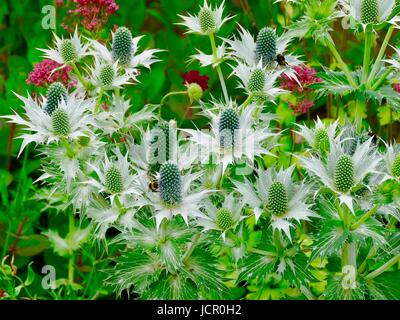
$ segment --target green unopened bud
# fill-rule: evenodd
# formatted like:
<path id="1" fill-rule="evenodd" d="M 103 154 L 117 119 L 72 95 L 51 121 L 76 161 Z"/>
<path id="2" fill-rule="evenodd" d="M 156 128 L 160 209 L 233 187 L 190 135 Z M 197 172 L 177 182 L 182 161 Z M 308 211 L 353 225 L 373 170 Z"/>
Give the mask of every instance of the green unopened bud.
<path id="1" fill-rule="evenodd" d="M 58 109 L 54 110 L 51 116 L 52 124 L 53 131 L 55 135 L 62 137 L 67 136 L 70 132 L 70 123 L 68 115 L 66 111 L 62 108 L 56 108 Z"/>
<path id="2" fill-rule="evenodd" d="M 329 149 L 329 139 L 327 131 L 324 129 L 320 129 L 315 133 L 315 137 L 314 146 L 315 150 L 325 150 Z"/>
<path id="3" fill-rule="evenodd" d="M 271 185 L 268 191 L 268 206 L 269 210 L 271 210 L 274 215 L 280 216 L 286 213 L 288 209 L 288 197 L 286 189 L 284 184 L 278 181 L 274 181 Z"/>
<path id="4" fill-rule="evenodd" d="M 269 27 L 265 27 L 260 30 L 257 37 L 256 42 L 256 57 L 258 61 L 262 59 L 263 65 L 271 63 L 275 58 L 277 54 L 277 42 L 275 30 Z"/>
<path id="5" fill-rule="evenodd" d="M 223 208 L 222 208 L 218 210 L 216 216 L 216 223 L 219 228 L 223 230 L 227 230 L 231 227 L 232 227 L 234 222 L 233 219 L 232 213 L 230 210 Z"/>
<path id="6" fill-rule="evenodd" d="M 394 163 L 393 161 L 392 172 L 393 176 L 398 178 L 399 176 L 400 178 L 400 155 L 399 153 L 396 157 Z"/>
<path id="7" fill-rule="evenodd" d="M 59 105 L 62 99 L 65 101 L 67 100 L 67 91 L 63 84 L 59 82 L 55 82 L 49 86 L 46 97 L 46 105 L 44 109 L 46 113 L 50 115 L 51 116 L 53 112 Z"/>
<path id="8" fill-rule="evenodd" d="M 376 23 L 378 22 L 379 12 L 379 7 L 378 0 L 362 0 L 361 3 L 361 22 L 365 24 Z"/>
<path id="9" fill-rule="evenodd" d="M 338 190 L 342 192 L 348 192 L 354 185 L 354 165 L 352 159 L 347 155 L 341 155 L 338 159 L 336 165 L 334 173 L 334 177 L 335 185 Z"/>
<path id="10" fill-rule="evenodd" d="M 99 76 L 100 81 L 103 86 L 110 86 L 113 82 L 115 75 L 114 69 L 112 65 L 110 64 L 103 66 L 100 71 Z"/>
<path id="11" fill-rule="evenodd" d="M 61 41 L 60 48 L 59 47 L 60 54 L 64 62 L 67 63 L 71 62 L 77 59 L 78 56 L 75 48 L 74 45 L 70 39 L 65 39 Z"/>
<path id="12" fill-rule="evenodd" d="M 132 35 L 129 29 L 125 27 L 121 27 L 116 30 L 114 36 L 112 46 L 112 54 L 114 61 L 119 61 L 120 65 L 125 66 L 129 64 L 131 60 L 133 48 L 132 47 Z"/>
<path id="13" fill-rule="evenodd" d="M 113 194 L 119 193 L 123 191 L 123 179 L 121 171 L 115 166 L 111 166 L 107 171 L 105 175 L 105 185 L 108 191 Z"/>
<path id="14" fill-rule="evenodd" d="M 203 90 L 199 84 L 195 83 L 191 83 L 186 87 L 188 88 L 187 92 L 191 103 L 195 102 L 200 100 L 203 94 Z"/>
<path id="15" fill-rule="evenodd" d="M 206 34 L 210 34 L 215 32 L 217 28 L 213 12 L 210 9 L 204 8 L 199 12 L 198 18 L 199 16 L 200 27 L 201 31 Z"/>

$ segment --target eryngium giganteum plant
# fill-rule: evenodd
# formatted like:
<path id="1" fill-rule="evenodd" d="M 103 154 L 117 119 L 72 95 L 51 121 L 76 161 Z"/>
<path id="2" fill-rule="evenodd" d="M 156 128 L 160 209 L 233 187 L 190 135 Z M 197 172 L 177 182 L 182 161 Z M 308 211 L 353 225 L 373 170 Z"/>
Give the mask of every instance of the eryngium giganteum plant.
<path id="1" fill-rule="evenodd" d="M 190 81 L 185 81 L 181 90 L 166 92 L 157 104 L 134 106 L 125 89 L 141 81 L 141 73 L 151 72 L 151 67 L 168 55 L 161 49 L 148 49 L 141 45 L 142 35 L 135 34 L 126 26 L 117 27 L 107 42 L 81 35 L 78 26 L 71 37 L 55 37 L 54 46 L 41 50 L 46 58 L 71 68 L 76 85 L 68 88 L 58 81 L 51 84 L 44 96 L 18 95 L 24 111 L 3 117 L 21 128 L 22 151 L 31 144 L 41 160 L 43 174 L 39 178 L 42 199 L 62 217 L 68 217 L 68 230 L 54 225 L 44 232 L 55 254 L 66 261 L 66 274 L 60 274 L 47 297 L 60 299 L 74 297 L 129 296 L 144 299 L 233 299 L 237 298 L 366 299 L 399 299 L 400 281 L 398 266 L 400 255 L 398 224 L 399 218 L 400 149 L 395 142 L 388 142 L 370 133 L 365 109 L 376 107 L 383 101 L 395 112 L 400 100 L 392 85 L 400 66 L 399 56 L 386 53 L 393 32 L 398 26 L 395 1 L 310 0 L 281 2 L 304 13 L 285 30 L 264 24 L 257 33 L 234 23 L 234 15 L 226 13 L 223 1 L 216 5 L 205 2 L 195 12 L 177 15 L 177 23 L 190 38 L 198 37 L 211 55 L 194 48 L 191 60 L 198 60 L 204 71 L 213 68 L 216 85 L 208 88 L 208 78 L 192 71 Z M 331 53 L 338 71 L 323 67 L 318 80 L 307 87 L 316 91 L 315 100 L 324 101 L 328 93 L 351 99 L 339 120 L 325 119 L 298 123 L 287 130 L 288 123 L 279 114 L 279 107 L 290 92 L 279 87 L 279 81 L 284 74 L 301 92 L 307 80 L 300 77 L 292 67 L 307 64 L 306 57 L 295 56 L 296 45 L 305 37 L 314 39 Z M 355 32 L 365 42 L 363 65 L 350 68 L 335 45 L 333 23 L 345 15 L 350 15 L 353 27 L 345 32 Z M 173 114 L 166 118 L 164 111 L 171 96 L 179 96 L 192 106 L 190 110 L 201 116 L 205 125 L 184 126 L 181 118 Z M 281 288 L 278 296 L 271 295 L 267 289 L 273 285 Z M 232 78 L 238 81 L 238 91 L 225 84 Z M 389 28 L 385 36 L 378 38 L 377 32 L 384 27 Z M 232 35 L 220 32 L 229 23 Z M 248 293 L 238 294 L 239 283 Z M 152 77 L 148 78 L 147 86 L 152 87 Z"/>

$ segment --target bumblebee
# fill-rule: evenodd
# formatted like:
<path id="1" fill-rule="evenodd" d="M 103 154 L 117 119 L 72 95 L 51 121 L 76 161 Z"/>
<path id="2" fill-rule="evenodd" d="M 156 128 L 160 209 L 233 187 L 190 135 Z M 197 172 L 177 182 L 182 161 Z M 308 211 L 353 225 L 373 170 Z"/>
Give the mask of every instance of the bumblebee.
<path id="1" fill-rule="evenodd" d="M 285 59 L 285 58 L 282 54 L 278 54 L 276 57 L 276 59 L 275 59 L 279 66 L 288 66 L 288 64 Z"/>
<path id="2" fill-rule="evenodd" d="M 150 181 L 149 185 L 149 189 L 153 192 L 157 192 L 159 187 L 158 185 L 158 181 L 157 180 L 154 180 Z"/>

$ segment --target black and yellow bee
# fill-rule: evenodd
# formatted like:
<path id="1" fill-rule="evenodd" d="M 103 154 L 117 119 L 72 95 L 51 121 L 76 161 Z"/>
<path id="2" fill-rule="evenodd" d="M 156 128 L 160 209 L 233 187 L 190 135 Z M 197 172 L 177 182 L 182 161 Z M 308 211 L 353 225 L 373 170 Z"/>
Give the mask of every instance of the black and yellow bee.
<path id="1" fill-rule="evenodd" d="M 277 58 L 275 59 L 279 66 L 288 66 L 288 62 L 287 64 L 285 57 L 283 56 L 285 55 L 279 54 L 275 57 Z"/>
<path id="2" fill-rule="evenodd" d="M 158 185 L 158 181 L 156 180 L 151 180 L 149 184 L 149 189 L 153 192 L 157 192 L 159 187 Z"/>

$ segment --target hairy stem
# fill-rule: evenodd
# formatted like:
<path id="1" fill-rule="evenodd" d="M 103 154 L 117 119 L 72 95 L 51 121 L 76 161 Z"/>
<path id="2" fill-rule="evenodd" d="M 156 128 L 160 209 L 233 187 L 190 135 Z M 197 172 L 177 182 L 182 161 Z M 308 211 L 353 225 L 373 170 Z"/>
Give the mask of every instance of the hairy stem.
<path id="1" fill-rule="evenodd" d="M 371 54 L 372 43 L 373 37 L 372 26 L 370 25 L 366 28 L 365 34 L 364 55 L 363 66 L 362 83 L 365 84 L 367 83 Z"/>
<path id="2" fill-rule="evenodd" d="M 216 63 L 218 63 L 217 47 L 216 46 L 215 37 L 213 33 L 212 32 L 209 36 L 213 54 L 214 60 L 214 65 L 217 64 L 216 66 L 215 67 L 217 71 L 221 85 L 225 101 L 227 102 L 229 101 L 229 97 L 228 95 L 226 86 L 225 81 L 223 76 L 222 71 L 219 64 Z"/>

